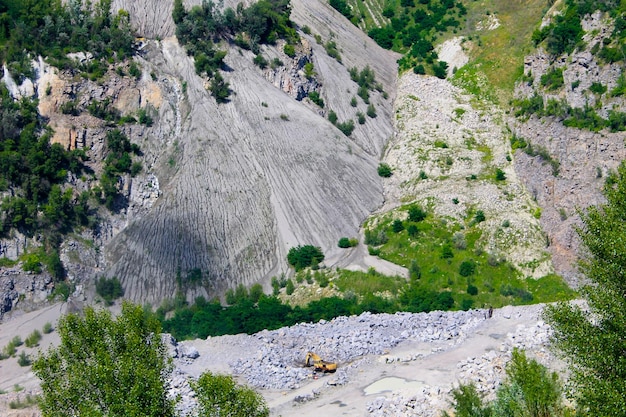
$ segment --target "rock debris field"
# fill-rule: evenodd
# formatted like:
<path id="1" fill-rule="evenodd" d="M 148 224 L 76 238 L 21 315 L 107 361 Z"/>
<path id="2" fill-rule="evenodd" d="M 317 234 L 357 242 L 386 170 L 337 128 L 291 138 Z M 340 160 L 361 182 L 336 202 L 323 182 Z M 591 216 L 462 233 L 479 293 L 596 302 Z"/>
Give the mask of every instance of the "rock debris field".
<path id="1" fill-rule="evenodd" d="M 505 368 L 514 347 L 522 348 L 532 357 L 549 366 L 558 369 L 559 365 L 547 348 L 551 329 L 541 319 L 541 305 L 496 309 L 490 319 L 486 311 L 379 314 L 365 313 L 359 316 L 342 317 L 313 324 L 308 323 L 250 335 L 225 336 L 177 343 L 169 334 L 164 337 L 176 365 L 171 380 L 171 394 L 182 399 L 179 406 L 182 415 L 193 415 L 195 402 L 187 381 L 206 371 L 228 373 L 237 376 L 238 381 L 252 386 L 266 398 L 273 416 L 297 415 L 301 417 L 325 415 L 368 416 L 437 416 L 450 407 L 450 390 L 460 382 L 473 382 L 488 396 L 492 396 L 505 374 Z M 338 370 L 332 374 L 315 373 L 311 368 L 304 367 L 304 358 L 309 349 L 327 360 L 337 362 Z"/>

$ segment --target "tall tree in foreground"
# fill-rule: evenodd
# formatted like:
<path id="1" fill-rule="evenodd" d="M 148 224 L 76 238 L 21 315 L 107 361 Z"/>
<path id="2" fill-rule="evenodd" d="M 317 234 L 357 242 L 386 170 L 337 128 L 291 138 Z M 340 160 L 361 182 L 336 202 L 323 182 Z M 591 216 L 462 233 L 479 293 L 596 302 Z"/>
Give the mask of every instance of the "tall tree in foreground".
<path id="1" fill-rule="evenodd" d="M 582 214 L 583 226 L 578 233 L 587 252 L 579 268 L 591 282 L 580 290 L 587 303 L 584 307 L 563 303 L 547 308 L 545 316 L 554 329 L 553 343 L 569 363 L 574 396 L 577 402 L 577 411 L 583 415 L 596 416 L 626 416 L 626 165 L 623 161 L 616 173 L 608 178 L 603 192 L 608 202 L 598 207 L 592 207 Z"/>
<path id="2" fill-rule="evenodd" d="M 86 308 L 83 317 L 72 313 L 61 318 L 57 327 L 61 340 L 59 347 L 51 348 L 34 362 L 33 371 L 42 381 L 43 394 L 40 405 L 44 417 L 93 416 L 174 417 L 174 403 L 167 398 L 166 379 L 172 368 L 160 338 L 160 324 L 156 318 L 145 314 L 141 307 L 128 303 L 123 303 L 121 315 L 114 318 L 109 311 Z"/>

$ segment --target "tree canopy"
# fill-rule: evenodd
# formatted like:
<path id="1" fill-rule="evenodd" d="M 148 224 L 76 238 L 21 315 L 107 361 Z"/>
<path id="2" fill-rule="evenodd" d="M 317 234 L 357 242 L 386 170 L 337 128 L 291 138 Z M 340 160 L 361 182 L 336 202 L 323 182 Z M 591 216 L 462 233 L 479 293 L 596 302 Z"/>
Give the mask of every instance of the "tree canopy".
<path id="1" fill-rule="evenodd" d="M 269 416 L 269 409 L 263 397 L 248 387 L 236 384 L 232 376 L 226 375 L 214 374 L 207 372 L 200 376 L 197 382 L 192 384 L 193 387 L 196 392 L 199 405 L 199 416 L 204 417 L 265 417 Z"/>
<path id="2" fill-rule="evenodd" d="M 61 318 L 57 327 L 61 339 L 60 346 L 51 348 L 33 362 L 33 371 L 42 381 L 41 385 L 43 393 L 40 406 L 44 417 L 91 416 L 131 416 L 144 417 L 151 416 L 166 417 L 174 415 L 174 402 L 167 397 L 166 380 L 172 368 L 160 338 L 160 325 L 155 317 L 145 313 L 141 307 L 124 302 L 120 316 L 114 318 L 109 311 L 86 308 L 83 315 L 69 314 Z"/>
<path id="3" fill-rule="evenodd" d="M 549 306 L 546 311 L 546 319 L 554 328 L 553 343 L 569 363 L 574 396 L 577 402 L 577 409 L 582 415 L 597 416 L 611 416 L 624 415 L 626 408 L 626 294 L 626 190 L 626 165 L 623 161 L 616 173 L 608 177 L 604 192 L 607 202 L 597 207 L 592 207 L 581 214 L 583 226 L 577 231 L 587 252 L 579 268 L 590 282 L 579 291 L 588 303 L 584 306 L 561 303 L 555 306 Z"/>

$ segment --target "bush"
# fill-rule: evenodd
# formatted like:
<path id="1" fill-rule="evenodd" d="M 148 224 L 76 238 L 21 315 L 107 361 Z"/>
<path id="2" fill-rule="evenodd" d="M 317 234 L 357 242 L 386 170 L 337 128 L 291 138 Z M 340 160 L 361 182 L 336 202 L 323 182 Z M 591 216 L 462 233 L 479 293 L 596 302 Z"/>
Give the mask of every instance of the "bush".
<path id="1" fill-rule="evenodd" d="M 204 416 L 222 416 L 269 417 L 269 409 L 263 397 L 248 387 L 238 385 L 233 377 L 229 375 L 212 374 L 211 372 L 204 372 L 196 382 L 191 383 L 192 387 L 196 393 L 199 409 L 199 415 Z"/>
<path id="2" fill-rule="evenodd" d="M 313 91 L 308 94 L 309 99 L 314 103 L 323 109 L 325 104 L 319 93 L 315 91 Z"/>
<path id="3" fill-rule="evenodd" d="M 564 85 L 563 70 L 562 68 L 554 68 L 549 70 L 544 74 L 541 77 L 540 81 L 541 85 L 545 87 L 549 90 L 556 90 Z"/>
<path id="4" fill-rule="evenodd" d="M 34 347 L 38 345 L 42 337 L 42 335 L 38 330 L 34 330 L 25 340 L 25 345 L 30 348 Z"/>
<path id="5" fill-rule="evenodd" d="M 292 295 L 295 289 L 295 287 L 293 281 L 290 279 L 288 279 L 285 287 L 286 295 Z"/>
<path id="6" fill-rule="evenodd" d="M 283 49 L 283 51 L 285 54 L 291 58 L 294 58 L 296 55 L 295 48 L 294 46 L 290 44 L 286 44 Z"/>
<path id="7" fill-rule="evenodd" d="M 51 323 L 50 322 L 46 322 L 43 327 L 43 329 L 42 329 L 44 334 L 48 334 L 54 331 L 54 329 Z"/>
<path id="8" fill-rule="evenodd" d="M 474 220 L 475 223 L 480 223 L 486 220 L 486 218 L 484 213 L 482 210 L 478 210 L 475 215 Z"/>
<path id="9" fill-rule="evenodd" d="M 409 207 L 408 212 L 408 220 L 412 222 L 420 222 L 426 219 L 427 215 L 426 211 L 423 210 L 421 206 L 417 205 L 413 205 Z"/>
<path id="10" fill-rule="evenodd" d="M 343 237 L 339 239 L 338 243 L 338 247 L 343 248 L 347 248 L 351 247 L 350 240 L 348 237 Z"/>
<path id="11" fill-rule="evenodd" d="M 461 263 L 459 270 L 459 274 L 462 276 L 466 277 L 470 276 L 474 274 L 476 269 L 476 265 L 474 261 L 472 260 L 466 260 Z"/>
<path id="12" fill-rule="evenodd" d="M 377 116 L 376 110 L 373 104 L 369 104 L 366 111 L 367 115 L 371 118 L 376 118 Z"/>
<path id="13" fill-rule="evenodd" d="M 255 56 L 253 60 L 253 63 L 259 67 L 259 68 L 264 69 L 267 67 L 268 63 L 268 61 L 260 54 L 259 54 Z"/>
<path id="14" fill-rule="evenodd" d="M 47 416 L 87 415 L 91 416 L 138 415 L 149 417 L 171 417 L 175 415 L 174 401 L 167 398 L 167 380 L 171 370 L 170 359 L 160 337 L 161 329 L 156 316 L 146 313 L 142 307 L 124 303 L 121 313 L 115 319 L 109 311 L 88 307 L 80 314 L 69 314 L 61 318 L 58 325 L 60 344 L 41 354 L 33 363 L 33 372 L 42 381 L 41 386 L 43 392 L 40 407 Z"/>
<path id="15" fill-rule="evenodd" d="M 337 123 L 336 126 L 345 136 L 350 136 L 353 131 L 355 126 L 353 120 L 348 120 L 347 122 Z"/>
<path id="16" fill-rule="evenodd" d="M 388 164 L 384 163 L 380 163 L 377 170 L 379 176 L 386 178 L 390 177 L 392 174 L 392 170 L 390 166 Z"/>
<path id="17" fill-rule="evenodd" d="M 338 118 L 336 112 L 332 110 L 330 110 L 328 114 L 328 119 L 334 126 L 337 122 Z"/>
<path id="18" fill-rule="evenodd" d="M 104 300 L 107 305 L 111 305 L 115 299 L 122 297 L 124 295 L 124 291 L 118 278 L 116 277 L 109 278 L 101 277 L 96 282 L 96 293 Z"/>
<path id="19" fill-rule="evenodd" d="M 404 226 L 402 221 L 398 219 L 397 219 L 393 221 L 392 225 L 392 229 L 394 233 L 398 233 L 403 231 L 404 230 Z"/>
<path id="20" fill-rule="evenodd" d="M 504 171 L 497 167 L 495 175 L 495 179 L 498 181 L 502 181 L 506 180 L 506 176 L 504 172 Z"/>
<path id="21" fill-rule="evenodd" d="M 478 288 L 475 286 L 471 284 L 468 284 L 467 288 L 467 292 L 469 295 L 476 296 L 478 293 Z"/>
<path id="22" fill-rule="evenodd" d="M 296 271 L 298 271 L 307 267 L 312 267 L 317 265 L 324 260 L 324 255 L 321 250 L 321 248 L 310 245 L 306 245 L 302 246 L 298 246 L 290 249 L 287 256 L 288 263 L 294 267 Z"/>
<path id="23" fill-rule="evenodd" d="M 357 117 L 358 123 L 362 125 L 366 122 L 366 118 L 364 114 L 361 112 L 357 112 Z"/>
<path id="24" fill-rule="evenodd" d="M 29 366 L 31 365 L 32 361 L 25 351 L 22 351 L 19 356 L 18 359 L 18 365 L 22 367 Z"/>

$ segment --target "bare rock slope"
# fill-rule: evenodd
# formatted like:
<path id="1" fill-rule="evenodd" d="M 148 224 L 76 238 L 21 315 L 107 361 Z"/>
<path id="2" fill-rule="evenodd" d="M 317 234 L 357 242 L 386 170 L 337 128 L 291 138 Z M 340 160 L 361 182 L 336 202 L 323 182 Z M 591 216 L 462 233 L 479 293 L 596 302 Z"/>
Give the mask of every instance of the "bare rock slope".
<path id="1" fill-rule="evenodd" d="M 173 92 L 159 110 L 159 121 L 153 131 L 159 141 L 146 137 L 140 146 L 155 161 L 151 168 L 158 176 L 162 195 L 146 215 L 134 219 L 105 247 L 106 275 L 120 277 L 129 298 L 146 302 L 156 302 L 174 295 L 178 289 L 188 290 L 188 296 L 222 291 L 229 286 L 256 282 L 286 269 L 285 255 L 288 249 L 299 244 L 318 244 L 332 259 L 338 237 L 356 235 L 361 221 L 382 203 L 382 186 L 376 172 L 379 155 L 392 130 L 391 117 L 392 96 L 385 99 L 381 93 L 371 94 L 379 117 L 369 119 L 348 137 L 326 120 L 324 112 L 311 104 L 298 101 L 267 81 L 266 74 L 252 64 L 253 53 L 231 47 L 225 62 L 230 69 L 224 76 L 234 89 L 228 103 L 218 105 L 206 89 L 206 81 L 195 74 L 192 60 L 173 37 L 160 40 L 148 40 L 140 62 L 146 75 L 152 73 Z M 359 109 L 350 107 L 350 99 L 358 87 L 350 78 L 347 68 L 371 65 L 385 90 L 393 94 L 396 74 L 395 56 L 380 48 L 321 1 L 293 1 L 293 21 L 315 29 L 324 21 L 323 40 L 333 36 L 341 51 L 343 64 L 328 56 L 312 37 L 302 36 L 312 49 L 312 57 L 327 109 L 333 109 L 341 121 L 354 117 Z M 170 2 L 120 2 L 115 4 L 130 11 L 134 23 L 146 37 L 171 35 Z M 185 279 L 191 271 L 202 271 L 202 285 L 185 285 Z M 290 62 L 279 46 L 264 49 L 263 53 Z"/>

